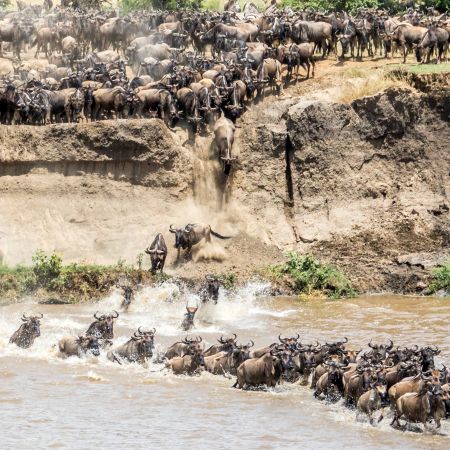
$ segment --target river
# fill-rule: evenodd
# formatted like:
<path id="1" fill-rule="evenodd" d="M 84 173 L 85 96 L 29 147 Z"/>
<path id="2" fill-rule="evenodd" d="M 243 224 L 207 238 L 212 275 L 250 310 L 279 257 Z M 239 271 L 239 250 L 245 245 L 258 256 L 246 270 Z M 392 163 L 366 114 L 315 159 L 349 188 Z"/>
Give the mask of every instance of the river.
<path id="1" fill-rule="evenodd" d="M 80 334 L 86 330 L 96 310 L 104 312 L 119 308 L 121 299 L 118 292 L 96 304 L 66 305 L 41 305 L 33 301 L 0 307 L 0 432 L 2 449 L 178 449 L 294 449 L 303 448 L 410 449 L 450 449 L 450 422 L 445 420 L 440 434 L 402 432 L 389 428 L 389 417 L 375 427 L 356 419 L 356 413 L 339 404 L 331 405 L 314 399 L 310 388 L 285 384 L 266 392 L 240 391 L 231 388 L 233 380 L 205 373 L 197 377 L 175 376 L 166 372 L 161 365 L 151 364 L 147 367 L 112 364 L 103 354 L 98 357 L 60 359 L 54 346 L 62 336 Z M 292 335 L 299 332 L 303 343 L 347 338 L 356 349 L 372 339 L 380 343 L 392 338 L 396 344 L 436 344 L 443 350 L 437 361 L 450 363 L 450 300 L 431 298 L 412 298 L 388 295 L 333 301 L 302 301 L 292 298 L 270 298 L 263 296 L 264 284 L 252 283 L 232 295 L 221 292 L 218 306 L 209 305 L 199 310 L 195 333 L 211 344 L 222 334 L 238 333 L 240 343 L 255 340 L 257 347 L 273 342 L 279 334 Z M 144 288 L 136 297 L 128 313 L 122 313 L 115 323 L 115 344 L 124 342 L 139 325 L 157 328 L 156 347 L 160 351 L 183 336 L 177 327 L 181 321 L 186 297 L 175 284 L 167 283 L 158 287 Z M 24 350 L 8 344 L 9 336 L 17 329 L 23 312 L 30 314 L 42 312 L 41 335 L 30 350 Z"/>

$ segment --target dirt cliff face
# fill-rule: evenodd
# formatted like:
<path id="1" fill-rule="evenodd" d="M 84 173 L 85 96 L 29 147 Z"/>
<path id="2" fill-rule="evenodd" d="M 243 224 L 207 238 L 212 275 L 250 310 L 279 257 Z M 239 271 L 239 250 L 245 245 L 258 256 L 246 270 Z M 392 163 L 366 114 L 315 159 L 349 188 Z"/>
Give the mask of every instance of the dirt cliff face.
<path id="1" fill-rule="evenodd" d="M 390 89 L 375 96 L 358 100 L 349 105 L 319 101 L 301 101 L 294 104 L 274 120 L 267 119 L 268 125 L 256 128 L 243 147 L 256 160 L 242 177 L 247 176 L 255 196 L 263 197 L 265 206 L 254 213 L 261 216 L 262 225 L 274 218 L 279 226 L 267 231 L 278 245 L 295 247 L 304 252 L 308 251 L 341 267 L 361 290 L 380 290 L 413 291 L 420 286 L 430 266 L 449 257 L 450 231 L 449 204 L 450 182 L 450 132 L 446 90 L 423 93 L 405 89 Z M 242 182 L 242 197 L 247 183 Z M 255 167 L 259 168 L 259 174 L 255 175 Z"/>
<path id="2" fill-rule="evenodd" d="M 156 233 L 163 230 L 170 248 L 168 271 L 185 276 L 231 272 L 245 276 L 281 259 L 282 250 L 293 249 L 311 253 L 342 268 L 360 290 L 414 291 L 427 274 L 427 268 L 447 257 L 450 240 L 449 197 L 450 189 L 450 164 L 449 89 L 440 81 L 416 83 L 416 89 L 393 89 L 346 104 L 295 97 L 273 98 L 249 110 L 238 124 L 234 152 L 238 159 L 231 177 L 225 182 L 214 154 L 209 148 L 212 136 L 199 137 L 194 145 L 187 143 L 184 131 L 171 132 L 160 120 L 107 121 L 81 125 L 55 125 L 47 127 L 0 127 L 0 235 L 8 245 L 6 258 L 10 263 L 27 261 L 37 248 L 60 251 L 66 259 L 111 262 L 124 258 L 132 261 Z M 206 222 L 223 233 L 235 236 L 232 240 L 220 243 L 226 249 L 212 262 L 189 262 L 173 267 L 172 236 L 166 232 L 169 224 L 183 225 L 189 222 Z"/>

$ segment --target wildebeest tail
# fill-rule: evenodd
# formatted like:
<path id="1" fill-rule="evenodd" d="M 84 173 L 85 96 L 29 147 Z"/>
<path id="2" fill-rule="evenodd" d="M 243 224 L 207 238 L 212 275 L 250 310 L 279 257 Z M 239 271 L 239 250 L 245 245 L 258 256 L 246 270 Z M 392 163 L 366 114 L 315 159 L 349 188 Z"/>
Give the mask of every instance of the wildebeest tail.
<path id="1" fill-rule="evenodd" d="M 229 239 L 232 237 L 230 236 L 223 236 L 218 233 L 214 232 L 211 228 L 211 234 L 216 237 L 222 239 Z"/>

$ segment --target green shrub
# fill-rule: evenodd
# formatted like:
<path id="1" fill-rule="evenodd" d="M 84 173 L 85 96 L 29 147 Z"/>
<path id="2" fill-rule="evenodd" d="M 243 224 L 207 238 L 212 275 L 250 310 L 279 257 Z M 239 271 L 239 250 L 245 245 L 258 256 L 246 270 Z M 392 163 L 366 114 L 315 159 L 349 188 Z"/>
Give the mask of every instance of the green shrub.
<path id="1" fill-rule="evenodd" d="M 440 266 L 435 268 L 432 274 L 433 278 L 432 282 L 429 287 L 430 293 L 434 293 L 438 291 L 443 290 L 448 294 L 450 294 L 450 261 Z"/>
<path id="2" fill-rule="evenodd" d="M 55 281 L 59 276 L 61 272 L 62 268 L 62 258 L 54 253 L 48 257 L 42 250 L 38 250 L 32 258 L 33 264 L 33 271 L 36 277 L 36 281 L 39 286 L 48 289 L 52 288 Z"/>
<path id="3" fill-rule="evenodd" d="M 302 256 L 295 252 L 289 252 L 286 254 L 287 260 L 284 264 L 271 268 L 273 273 L 276 277 L 286 277 L 294 291 L 299 294 L 310 294 L 316 291 L 324 292 L 329 298 L 353 297 L 355 293 L 348 279 L 339 271 L 334 266 L 327 264 L 323 264 L 314 259 L 311 255 L 306 255 Z"/>

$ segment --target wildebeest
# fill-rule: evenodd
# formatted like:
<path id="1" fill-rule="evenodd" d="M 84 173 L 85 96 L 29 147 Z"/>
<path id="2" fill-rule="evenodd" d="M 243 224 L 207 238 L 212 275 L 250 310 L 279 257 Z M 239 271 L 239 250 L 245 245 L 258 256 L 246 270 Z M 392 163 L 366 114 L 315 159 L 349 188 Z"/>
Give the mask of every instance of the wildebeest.
<path id="1" fill-rule="evenodd" d="M 127 311 L 131 303 L 134 293 L 133 289 L 131 286 L 127 285 L 118 285 L 123 291 L 123 300 L 121 306 L 124 311 Z"/>
<path id="2" fill-rule="evenodd" d="M 391 424 L 401 426 L 399 419 L 406 418 L 407 422 L 422 423 L 426 429 L 427 422 L 434 420 L 437 428 L 441 427 L 441 419 L 445 418 L 445 407 L 442 396 L 443 394 L 442 387 L 438 384 L 431 384 L 426 382 L 417 393 L 407 393 L 398 398 L 395 405 L 395 414 Z"/>
<path id="3" fill-rule="evenodd" d="M 194 318 L 198 308 L 186 307 L 186 313 L 184 314 L 184 318 L 180 326 L 180 328 L 184 331 L 189 331 L 194 325 Z"/>
<path id="4" fill-rule="evenodd" d="M 211 356 L 205 358 L 205 364 L 208 371 L 214 374 L 222 374 L 229 373 L 233 375 L 235 374 L 238 367 L 245 361 L 249 359 L 250 353 L 250 348 L 254 346 L 253 340 L 245 345 L 235 345 L 231 350 L 223 351 Z"/>
<path id="5" fill-rule="evenodd" d="M 361 395 L 358 400 L 357 405 L 358 410 L 366 414 L 369 418 L 370 424 L 373 424 L 373 412 L 380 409 L 387 395 L 386 387 L 385 385 L 376 383 L 377 384 L 371 384 L 370 389 Z M 383 413 L 380 413 L 378 420 L 379 423 L 383 418 Z"/>
<path id="6" fill-rule="evenodd" d="M 94 356 L 99 356 L 100 350 L 99 338 L 96 336 L 80 336 L 76 337 L 70 336 L 66 336 L 59 341 L 58 346 L 61 356 L 66 357 L 74 356 L 81 357 L 90 352 Z"/>
<path id="7" fill-rule="evenodd" d="M 232 166 L 232 161 L 236 159 L 232 157 L 232 149 L 234 141 L 235 127 L 232 121 L 223 116 L 219 119 L 218 119 L 214 125 L 214 144 L 217 149 L 219 158 L 222 165 L 224 174 L 229 176 Z"/>
<path id="8" fill-rule="evenodd" d="M 94 315 L 95 321 L 91 323 L 91 324 L 86 332 L 86 336 L 96 336 L 100 338 L 107 339 L 114 339 L 113 325 L 114 327 L 114 319 L 119 318 L 119 313 L 115 310 L 113 314 L 97 316 L 98 310 Z"/>
<path id="9" fill-rule="evenodd" d="M 211 346 L 204 352 L 204 356 L 207 357 L 211 356 L 223 351 L 229 352 L 230 351 L 237 345 L 236 342 L 237 336 L 234 332 L 232 337 L 226 338 L 226 339 L 222 336 L 218 339 L 216 340 L 220 343 L 219 344 L 215 344 Z"/>
<path id="10" fill-rule="evenodd" d="M 200 336 L 195 339 L 191 339 L 187 337 L 181 341 L 176 342 L 168 348 L 164 356 L 167 359 L 171 359 L 177 356 L 182 356 L 189 353 L 193 348 L 199 349 L 203 348 L 202 339 Z"/>
<path id="11" fill-rule="evenodd" d="M 203 349 L 199 348 L 190 348 L 189 353 L 182 356 L 177 356 L 169 360 L 165 363 L 166 367 L 172 370 L 176 374 L 186 374 L 191 375 L 200 370 L 205 366 L 204 356 L 203 353 Z"/>
<path id="12" fill-rule="evenodd" d="M 25 323 L 22 323 L 18 329 L 14 332 L 9 341 L 9 343 L 13 343 L 22 348 L 29 348 L 33 343 L 36 337 L 40 337 L 40 321 L 43 317 L 43 313 L 38 316 L 31 316 L 27 317 L 24 313 L 21 319 Z"/>
<path id="13" fill-rule="evenodd" d="M 164 239 L 162 234 L 158 233 L 153 241 L 149 247 L 145 251 L 145 253 L 149 254 L 151 259 L 151 272 L 155 274 L 158 269 L 162 274 L 163 272 L 164 266 L 167 255 L 167 247 Z"/>
<path id="14" fill-rule="evenodd" d="M 206 283 L 201 292 L 202 303 L 208 303 L 211 299 L 216 305 L 218 300 L 219 295 L 219 291 L 221 283 L 220 279 L 208 273 L 205 278 Z"/>
<path id="15" fill-rule="evenodd" d="M 129 362 L 136 362 L 143 365 L 147 360 L 153 356 L 154 340 L 156 329 L 148 331 L 142 330 L 140 326 L 138 329 L 128 341 L 122 345 L 108 352 L 107 356 L 111 361 L 115 361 L 121 364 L 121 360 L 125 360 Z"/>
<path id="16" fill-rule="evenodd" d="M 187 250 L 186 254 L 190 253 L 193 245 L 196 245 L 204 239 L 206 243 L 207 242 L 211 242 L 211 234 L 216 237 L 223 239 L 230 239 L 230 237 L 220 235 L 220 234 L 212 230 L 210 225 L 205 226 L 198 224 L 188 224 L 183 228 L 179 228 L 175 229 L 171 224 L 169 230 L 169 231 L 175 234 L 175 244 L 174 246 L 178 251 L 177 259 L 179 259 L 181 249 Z"/>
<path id="17" fill-rule="evenodd" d="M 276 348 L 258 358 L 246 359 L 237 369 L 237 380 L 233 387 L 238 387 L 240 390 L 247 387 L 265 385 L 268 387 L 274 387 L 280 381 L 283 370 L 287 370 L 292 368 L 292 360 L 287 352 L 280 352 Z"/>

